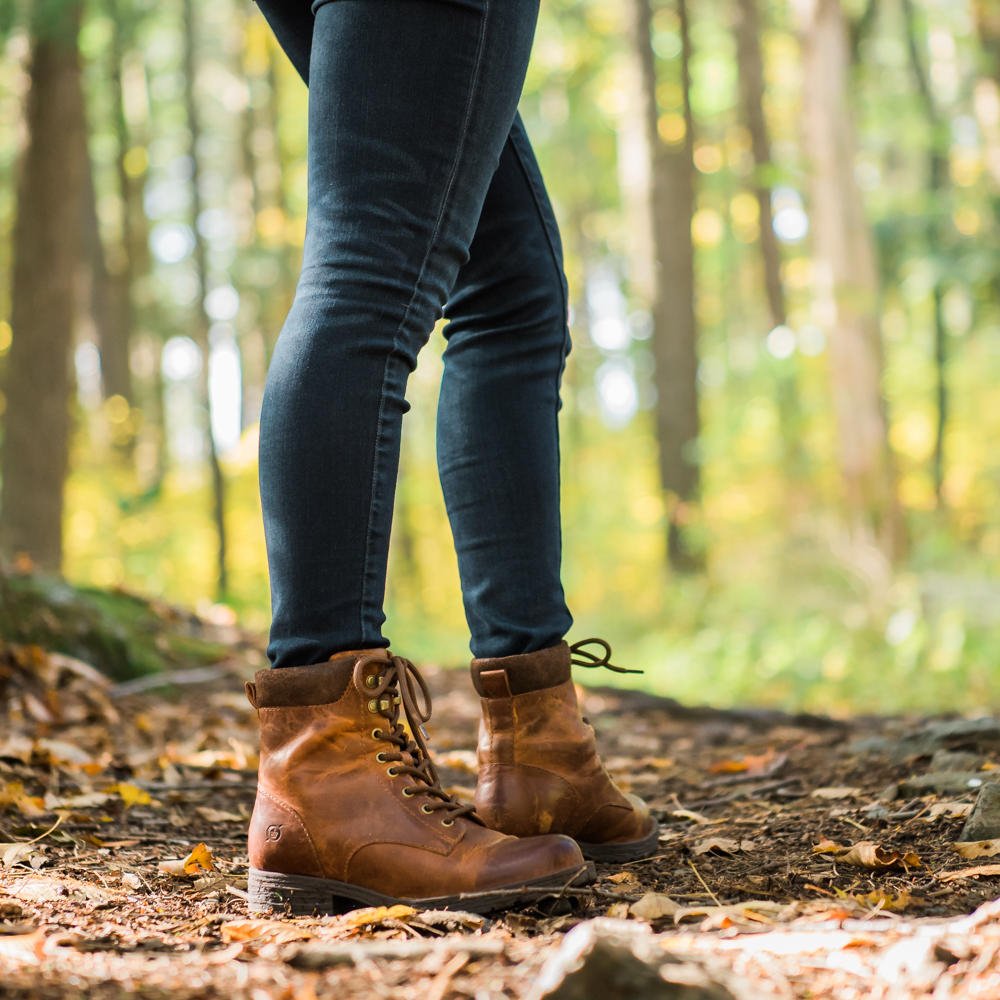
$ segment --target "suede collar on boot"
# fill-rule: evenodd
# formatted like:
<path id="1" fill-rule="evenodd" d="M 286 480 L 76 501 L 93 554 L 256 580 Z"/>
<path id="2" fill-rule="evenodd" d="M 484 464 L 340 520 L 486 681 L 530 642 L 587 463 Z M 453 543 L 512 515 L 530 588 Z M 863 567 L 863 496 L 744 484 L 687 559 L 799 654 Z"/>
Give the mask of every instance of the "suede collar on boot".
<path id="1" fill-rule="evenodd" d="M 472 659 L 471 672 L 474 687 L 481 697 L 504 697 L 557 686 L 569 680 L 571 676 L 570 647 L 564 640 L 556 645 L 532 652 L 501 657 Z"/>
<path id="2" fill-rule="evenodd" d="M 247 682 L 245 686 L 248 699 L 254 708 L 320 705 L 338 701 L 344 694 L 351 680 L 356 663 L 362 657 L 389 661 L 390 653 L 386 648 L 336 652 L 329 661 L 298 667 L 266 668 L 255 673 L 254 682 Z"/>

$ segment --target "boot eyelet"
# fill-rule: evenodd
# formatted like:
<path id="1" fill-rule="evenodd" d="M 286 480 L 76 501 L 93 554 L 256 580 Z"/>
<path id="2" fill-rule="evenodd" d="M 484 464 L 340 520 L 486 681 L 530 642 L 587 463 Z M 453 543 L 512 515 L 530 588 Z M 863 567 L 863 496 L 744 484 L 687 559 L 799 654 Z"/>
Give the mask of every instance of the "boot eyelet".
<path id="1" fill-rule="evenodd" d="M 383 735 L 382 730 L 378 728 L 371 730 L 371 735 L 374 739 L 379 740 L 377 739 L 382 739 Z"/>
<path id="2" fill-rule="evenodd" d="M 380 679 L 377 675 L 370 675 L 365 678 L 365 683 L 367 687 L 373 688 L 378 686 Z"/>
<path id="3" fill-rule="evenodd" d="M 441 826 L 449 827 L 453 826 L 455 822 L 454 819 L 441 819 Z"/>
<path id="4" fill-rule="evenodd" d="M 383 764 L 389 762 L 383 751 L 379 751 L 376 755 L 375 759 L 377 763 Z"/>
<path id="5" fill-rule="evenodd" d="M 387 775 L 391 777 L 396 777 L 399 773 L 398 769 L 391 765 L 386 771 Z M 404 792 L 405 795 L 405 789 Z"/>
<path id="6" fill-rule="evenodd" d="M 370 699 L 367 704 L 368 711 L 373 713 L 378 711 L 378 703 L 376 699 Z"/>
<path id="7" fill-rule="evenodd" d="M 406 797 L 411 797 L 416 793 L 409 786 L 402 788 L 402 794 Z"/>
<path id="8" fill-rule="evenodd" d="M 433 812 L 433 809 L 427 803 L 423 803 L 420 808 L 422 813 L 429 814 Z"/>

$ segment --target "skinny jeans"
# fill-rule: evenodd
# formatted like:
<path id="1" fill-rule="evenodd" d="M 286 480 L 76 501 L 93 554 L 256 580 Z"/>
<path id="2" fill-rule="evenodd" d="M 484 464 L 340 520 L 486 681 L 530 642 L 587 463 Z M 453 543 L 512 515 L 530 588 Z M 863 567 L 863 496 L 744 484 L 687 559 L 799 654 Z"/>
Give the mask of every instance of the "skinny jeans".
<path id="1" fill-rule="evenodd" d="M 560 579 L 559 434 L 560 384 L 570 344 L 563 254 L 558 226 L 518 108 L 538 15 L 536 0 L 255 0 L 308 89 L 307 214 L 301 273 L 268 370 L 260 413 L 259 476 L 272 608 L 267 655 L 273 667 L 315 664 L 342 650 L 385 647 L 383 601 L 407 381 L 438 319 L 446 318 L 444 364 L 437 411 L 436 460 L 457 557 L 472 654 L 486 658 L 533 651 L 560 642 L 572 623 Z"/>

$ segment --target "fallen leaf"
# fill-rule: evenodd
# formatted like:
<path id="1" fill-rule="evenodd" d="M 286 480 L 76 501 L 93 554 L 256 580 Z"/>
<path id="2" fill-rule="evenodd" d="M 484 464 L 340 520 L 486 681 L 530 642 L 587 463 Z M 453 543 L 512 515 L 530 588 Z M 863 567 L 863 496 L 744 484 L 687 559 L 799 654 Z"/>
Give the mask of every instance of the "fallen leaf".
<path id="1" fill-rule="evenodd" d="M 250 919 L 225 922 L 219 928 L 222 940 L 226 943 L 241 942 L 252 942 L 256 945 L 273 944 L 281 944 L 310 939 L 315 937 L 310 931 L 282 920 Z"/>
<path id="2" fill-rule="evenodd" d="M 866 893 L 838 893 L 844 898 L 851 899 L 866 908 L 892 912 L 902 912 L 908 907 L 912 900 L 909 890 L 904 889 L 898 893 L 892 893 L 879 889 Z"/>
<path id="3" fill-rule="evenodd" d="M 676 924 L 693 917 L 704 917 L 701 928 L 707 930 L 730 926 L 735 922 L 744 922 L 754 924 L 769 924 L 773 922 L 771 915 L 776 915 L 784 909 L 784 904 L 769 900 L 752 900 L 737 904 L 720 906 L 711 905 L 687 907 L 679 907 L 673 916 Z"/>
<path id="4" fill-rule="evenodd" d="M 29 857 L 39 849 L 34 844 L 25 842 L 17 843 L 0 843 L 0 865 L 6 868 L 10 868 L 15 866 Z"/>
<path id="5" fill-rule="evenodd" d="M 160 862 L 158 867 L 160 872 L 176 877 L 188 877 L 215 870 L 210 849 L 203 843 L 198 843 L 185 859 L 166 859 Z"/>
<path id="6" fill-rule="evenodd" d="M 392 920 L 403 920 L 417 915 L 417 910 L 406 905 L 396 904 L 398 905 L 361 908 L 345 914 L 340 926 L 359 930 L 364 927 L 380 924 Z"/>
<path id="7" fill-rule="evenodd" d="M 681 908 L 679 904 L 666 894 L 652 892 L 648 892 L 639 900 L 626 908 L 628 913 L 640 919 L 647 920 L 654 920 L 664 917 L 673 917 Z M 624 904 L 612 904 L 617 907 Z"/>
<path id="8" fill-rule="evenodd" d="M 728 838 L 712 837 L 700 841 L 691 848 L 691 852 L 696 855 L 701 855 L 712 852 L 733 855 L 742 852 L 753 850 L 757 846 L 753 840 L 736 841 Z"/>
<path id="9" fill-rule="evenodd" d="M 697 824 L 701 825 L 710 824 L 716 822 L 701 814 L 691 810 L 685 809 L 677 809 L 670 813 L 671 817 L 681 819 L 687 819 Z"/>
<path id="10" fill-rule="evenodd" d="M 993 857 L 1000 854 L 1000 838 L 980 841 L 958 842 L 952 844 L 957 853 L 968 860 L 972 860 L 982 857 Z"/>
<path id="11" fill-rule="evenodd" d="M 814 789 L 811 793 L 812 797 L 830 800 L 858 797 L 861 793 L 861 789 L 855 787 L 843 786 L 832 786 L 830 787 L 823 787 Z"/>
<path id="12" fill-rule="evenodd" d="M 133 784 L 125 782 L 120 782 L 108 789 L 108 794 L 117 794 L 125 804 L 127 808 L 137 805 L 147 805 L 151 803 L 151 798 L 148 792 L 141 788 Z"/>
<path id="13" fill-rule="evenodd" d="M 767 776 L 779 770 L 787 762 L 787 755 L 770 749 L 762 754 L 757 755 L 749 754 L 737 759 L 725 759 L 709 765 L 708 772 L 718 774 L 726 774 L 741 773 L 753 776 Z"/>
<path id="14" fill-rule="evenodd" d="M 920 857 L 914 852 L 900 852 L 886 850 L 873 842 L 861 841 L 853 845 L 841 846 L 827 839 L 812 847 L 813 854 L 827 854 L 835 857 L 837 861 L 844 864 L 876 869 L 895 867 L 921 867 Z"/>
<path id="15" fill-rule="evenodd" d="M 44 953 L 45 933 L 39 928 L 30 933 L 14 935 L 0 935 L 0 956 L 4 957 L 39 962 L 45 957 Z"/>
<path id="16" fill-rule="evenodd" d="M 964 869 L 938 873 L 937 878 L 941 881 L 952 881 L 960 879 L 982 876 L 995 876 L 1000 875 L 1000 864 L 989 864 Z"/>
<path id="17" fill-rule="evenodd" d="M 26 792 L 22 783 L 14 780 L 0 787 L 0 809 L 12 807 L 25 817 L 32 818 L 45 815 L 47 811 L 44 804 L 44 800 L 40 797 L 30 795 Z"/>
<path id="18" fill-rule="evenodd" d="M 611 904 L 608 908 L 605 915 L 610 918 L 617 919 L 625 919 L 629 916 L 630 908 L 629 903 L 625 901 L 619 901 Z"/>
<path id="19" fill-rule="evenodd" d="M 629 871 L 624 871 L 608 877 L 606 880 L 612 884 L 611 892 L 622 893 L 628 893 L 636 890 L 639 886 L 639 881 L 635 874 Z"/>
<path id="20" fill-rule="evenodd" d="M 202 818 L 211 823 L 238 822 L 243 822 L 245 818 L 238 814 L 216 809 L 206 806 L 197 806 L 194 811 Z"/>
<path id="21" fill-rule="evenodd" d="M 929 808 L 927 815 L 923 818 L 928 822 L 942 817 L 949 818 L 963 818 L 969 816 L 975 803 L 956 801 L 945 801 L 932 804 Z"/>

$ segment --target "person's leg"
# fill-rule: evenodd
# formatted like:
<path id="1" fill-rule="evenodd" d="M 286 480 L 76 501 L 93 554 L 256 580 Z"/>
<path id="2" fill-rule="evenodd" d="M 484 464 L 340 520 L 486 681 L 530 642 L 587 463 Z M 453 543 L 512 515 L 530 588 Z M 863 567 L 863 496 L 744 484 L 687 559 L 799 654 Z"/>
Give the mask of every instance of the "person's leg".
<path id="1" fill-rule="evenodd" d="M 307 74 L 309 85 L 308 211 L 303 263 L 295 298 L 276 345 L 261 406 L 260 483 L 272 598 L 272 623 L 267 655 L 275 667 L 321 662 L 338 650 L 387 646 L 382 634 L 385 575 L 406 380 L 466 261 L 486 195 L 514 120 L 537 18 L 537 0 L 313 0 L 314 27 Z"/>
<path id="2" fill-rule="evenodd" d="M 260 482 L 274 611 L 268 655 L 276 669 L 260 670 L 246 689 L 261 729 L 257 792 L 248 835 L 250 909 L 334 912 L 345 898 L 352 903 L 495 908 L 518 896 L 533 898 L 595 874 L 571 839 L 559 836 L 518 839 L 492 830 L 441 786 L 422 729 L 431 712 L 427 687 L 413 663 L 384 649 L 382 598 L 406 381 L 466 259 L 486 193 L 515 114 L 537 14 L 537 0 L 313 0 L 314 25 L 309 65 L 308 213 L 302 273 L 268 373 L 261 416 Z"/>
<path id="3" fill-rule="evenodd" d="M 456 548 L 472 651 L 479 658 L 531 652 L 560 642 L 572 624 L 560 579 L 561 548 L 558 409 L 560 380 L 570 346 L 566 283 L 559 230 L 523 123 L 517 114 L 486 197 L 468 262 L 462 267 L 445 309 L 447 346 L 437 419 L 438 467 Z"/>

